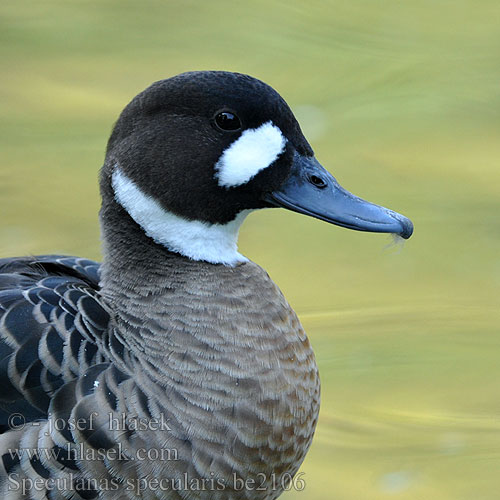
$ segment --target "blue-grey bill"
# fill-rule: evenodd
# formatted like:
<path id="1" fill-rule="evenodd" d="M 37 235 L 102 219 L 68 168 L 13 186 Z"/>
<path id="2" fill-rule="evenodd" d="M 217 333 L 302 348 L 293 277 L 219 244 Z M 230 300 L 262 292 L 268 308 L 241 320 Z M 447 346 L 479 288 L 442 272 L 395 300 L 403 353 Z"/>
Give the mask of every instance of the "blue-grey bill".
<path id="1" fill-rule="evenodd" d="M 333 224 L 355 230 L 372 232 L 396 234 L 407 240 L 413 233 L 413 224 L 409 219 L 398 213 L 381 206 L 366 201 L 345 190 L 327 170 L 322 167 L 314 157 L 304 157 L 297 154 L 294 163 L 290 176 L 279 189 L 266 195 L 265 200 L 272 205 L 281 207 L 320 219 Z"/>

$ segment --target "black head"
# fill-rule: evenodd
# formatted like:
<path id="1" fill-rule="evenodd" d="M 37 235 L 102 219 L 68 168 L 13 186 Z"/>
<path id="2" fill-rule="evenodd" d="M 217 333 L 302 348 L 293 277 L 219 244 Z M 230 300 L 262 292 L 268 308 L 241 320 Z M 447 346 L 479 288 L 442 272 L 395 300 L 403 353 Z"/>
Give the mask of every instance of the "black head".
<path id="1" fill-rule="evenodd" d="M 223 224 L 232 220 L 243 210 L 271 206 L 264 196 L 280 187 L 290 174 L 294 157 L 297 153 L 305 157 L 313 157 L 313 151 L 303 135 L 299 125 L 288 105 L 274 89 L 259 80 L 243 74 L 218 71 L 186 73 L 155 83 L 134 98 L 121 113 L 109 140 L 102 182 L 109 184 L 112 171 L 116 165 L 146 193 L 161 203 L 163 208 L 179 216 L 192 220 Z M 283 149 L 267 168 L 263 168 L 240 184 L 228 187 L 218 177 L 217 164 L 225 151 L 247 131 L 253 131 L 271 122 L 285 139 Z"/>
<path id="2" fill-rule="evenodd" d="M 120 239 L 126 241 L 132 231 L 142 230 L 150 239 L 172 251 L 197 260 L 232 264 L 241 260 L 236 244 L 239 226 L 248 210 L 275 206 L 279 206 L 349 228 L 364 231 L 396 233 L 408 239 L 412 232 L 412 223 L 403 216 L 354 196 L 340 186 L 330 173 L 318 163 L 289 107 L 276 91 L 262 82 L 247 75 L 213 71 L 187 73 L 155 83 L 132 100 L 119 117 L 110 138 L 101 178 L 103 201 L 102 218 L 104 230 L 130 220 L 123 213 L 123 208 L 137 225 L 121 233 Z"/>

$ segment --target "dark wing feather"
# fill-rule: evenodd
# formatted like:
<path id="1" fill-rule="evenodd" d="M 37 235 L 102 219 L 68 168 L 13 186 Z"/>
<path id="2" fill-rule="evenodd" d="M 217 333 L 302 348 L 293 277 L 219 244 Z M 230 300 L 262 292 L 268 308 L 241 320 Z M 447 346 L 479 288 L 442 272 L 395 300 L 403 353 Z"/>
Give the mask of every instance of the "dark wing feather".
<path id="1" fill-rule="evenodd" d="M 65 383 L 77 377 L 91 366 L 108 361 L 98 347 L 109 321 L 109 316 L 99 298 L 99 264 L 91 260 L 55 255 L 33 257 L 0 259 L 0 431 L 4 432 L 9 427 L 9 417 L 14 414 L 21 414 L 26 422 L 46 418 L 52 395 Z"/>

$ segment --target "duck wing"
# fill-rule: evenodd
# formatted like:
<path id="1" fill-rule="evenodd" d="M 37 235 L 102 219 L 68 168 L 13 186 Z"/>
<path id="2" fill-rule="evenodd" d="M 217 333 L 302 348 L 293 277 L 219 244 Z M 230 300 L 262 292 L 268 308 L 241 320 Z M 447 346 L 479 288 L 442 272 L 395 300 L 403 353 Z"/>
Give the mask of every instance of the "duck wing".
<path id="1" fill-rule="evenodd" d="M 98 346 L 107 329 L 109 316 L 99 295 L 99 263 L 81 258 L 56 255 L 0 259 L 0 434 L 11 428 L 19 414 L 24 422 L 46 418 L 53 394 L 64 384 L 77 378 L 92 366 L 109 361 Z"/>

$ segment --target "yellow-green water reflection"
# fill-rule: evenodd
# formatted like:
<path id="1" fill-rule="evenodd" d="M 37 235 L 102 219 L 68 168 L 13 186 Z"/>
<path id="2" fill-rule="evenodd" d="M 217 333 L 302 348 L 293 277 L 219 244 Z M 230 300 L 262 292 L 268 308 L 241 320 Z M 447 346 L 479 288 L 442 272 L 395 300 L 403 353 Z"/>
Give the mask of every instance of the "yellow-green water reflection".
<path id="1" fill-rule="evenodd" d="M 415 223 L 415 236 L 402 247 L 392 245 L 386 236 L 356 233 L 282 211 L 252 214 L 241 233 L 241 250 L 268 270 L 299 313 L 315 347 L 322 377 L 322 413 L 315 441 L 303 467 L 307 484 L 306 491 L 286 493 L 283 498 L 358 500 L 386 499 L 497 500 L 500 488 L 500 312 L 500 4 L 496 1 L 276 1 L 43 1 L 26 1 L 0 3 L 0 255 L 59 252 L 99 258 L 97 173 L 111 125 L 130 98 L 154 80 L 192 69 L 226 69 L 254 74 L 277 88 L 297 113 L 320 161 L 351 191 L 408 215 Z"/>

